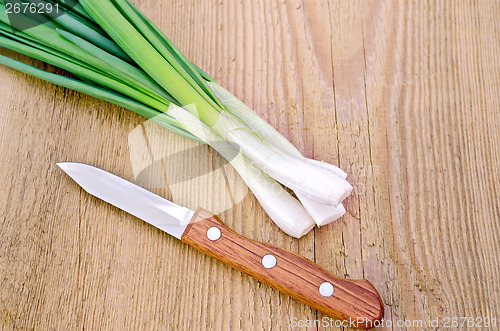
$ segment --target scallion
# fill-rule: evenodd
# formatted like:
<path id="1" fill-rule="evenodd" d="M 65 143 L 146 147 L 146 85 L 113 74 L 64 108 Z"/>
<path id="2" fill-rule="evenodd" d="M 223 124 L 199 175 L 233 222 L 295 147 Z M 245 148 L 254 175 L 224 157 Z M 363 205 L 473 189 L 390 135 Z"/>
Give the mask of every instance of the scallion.
<path id="1" fill-rule="evenodd" d="M 71 7 L 61 0 L 45 0 L 49 3 L 58 4 L 65 12 L 63 16 L 46 15 L 52 19 L 48 23 L 45 16 L 15 14 L 13 23 L 5 13 L 5 5 L 0 3 L 0 46 L 4 47 L 46 62 L 72 73 L 76 78 L 48 72 L 0 55 L 0 63 L 37 77 L 114 103 L 132 110 L 185 137 L 210 145 L 230 162 L 248 185 L 270 217 L 282 230 L 294 237 L 301 237 L 315 225 L 324 225 L 343 215 L 346 211 L 341 203 L 353 188 L 345 179 L 346 173 L 331 164 L 305 158 L 297 149 L 276 130 L 204 72 L 186 59 L 164 34 L 128 0 L 80 0 L 76 6 Z M 297 196 L 298 200 L 288 193 L 282 185 L 291 188 Z M 14 32 L 11 28 L 22 27 L 27 25 L 33 28 Z"/>

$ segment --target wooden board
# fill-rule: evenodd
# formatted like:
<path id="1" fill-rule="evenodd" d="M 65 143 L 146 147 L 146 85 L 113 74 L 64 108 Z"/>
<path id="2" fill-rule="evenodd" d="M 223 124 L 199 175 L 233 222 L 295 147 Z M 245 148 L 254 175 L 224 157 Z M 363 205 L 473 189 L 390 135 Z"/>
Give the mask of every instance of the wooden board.
<path id="1" fill-rule="evenodd" d="M 274 226 L 251 193 L 220 216 L 226 224 L 245 236 L 289 249 L 309 258 L 333 274 L 351 279 L 366 278 L 378 289 L 385 304 L 388 329 L 412 329 L 396 323 L 421 321 L 430 329 L 429 320 L 439 319 L 441 328 L 447 317 L 497 318 L 490 330 L 500 326 L 500 206 L 500 94 L 500 5 L 495 1 L 329 1 L 325 0 L 255 1 L 171 1 L 135 0 L 138 7 L 158 24 L 184 53 L 276 127 L 307 156 L 337 164 L 347 171 L 355 192 L 345 201 L 347 215 L 336 223 L 315 230 L 299 240 L 287 236 Z M 292 329 L 293 321 L 323 319 L 322 314 L 206 256 L 117 209 L 86 194 L 54 165 L 57 161 L 79 161 L 97 166 L 134 181 L 129 148 L 129 134 L 145 121 L 139 115 L 0 66 L 0 329 L 37 329 L 280 330 Z M 195 155 L 192 162 L 207 164 L 207 154 Z M 167 197 L 173 193 L 166 187 L 155 190 Z M 26 59 L 2 49 L 0 53 Z"/>

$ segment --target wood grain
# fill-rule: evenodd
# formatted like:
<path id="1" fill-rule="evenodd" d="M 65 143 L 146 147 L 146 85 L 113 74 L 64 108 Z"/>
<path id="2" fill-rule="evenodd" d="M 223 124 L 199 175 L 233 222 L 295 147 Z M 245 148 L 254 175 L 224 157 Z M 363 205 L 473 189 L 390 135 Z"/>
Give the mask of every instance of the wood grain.
<path id="1" fill-rule="evenodd" d="M 274 226 L 251 194 L 220 216 L 228 226 L 246 237 L 288 249 L 310 259 L 334 275 L 351 279 L 366 278 L 378 289 L 385 305 L 386 317 L 394 326 L 381 329 L 420 329 L 396 325 L 398 321 L 431 320 L 448 317 L 487 317 L 500 319 L 500 207 L 500 94 L 500 5 L 497 1 L 295 0 L 285 1 L 133 0 L 187 56 L 274 125 L 307 156 L 342 166 L 355 189 L 345 203 L 347 215 L 337 222 L 315 230 L 300 240 L 290 238 Z M 0 82 L 0 329 L 34 329 L 290 330 L 292 320 L 312 321 L 326 316 L 196 251 L 138 220 L 82 192 L 54 164 L 61 161 L 87 162 L 133 181 L 127 135 L 145 120 L 131 112 L 1 67 Z M 340 329 L 315 325 L 299 329 Z M 168 187 L 156 191 L 168 197 Z"/>
<path id="2" fill-rule="evenodd" d="M 331 317 L 361 329 L 371 328 L 381 322 L 384 315 L 384 308 L 379 294 L 370 282 L 366 280 L 349 280 L 340 278 L 331 274 L 313 262 L 297 254 L 278 247 L 246 238 L 227 228 L 217 216 L 202 208 L 198 208 L 182 236 L 181 241 L 226 264 L 255 278 L 260 282 L 268 285 L 298 300 Z M 326 283 L 333 286 L 333 294 L 323 296 L 320 292 L 320 286 Z M 268 255 L 274 257 L 276 264 L 271 267 L 264 267 L 263 258 Z M 219 229 L 219 238 L 211 238 L 207 235 L 211 229 Z"/>

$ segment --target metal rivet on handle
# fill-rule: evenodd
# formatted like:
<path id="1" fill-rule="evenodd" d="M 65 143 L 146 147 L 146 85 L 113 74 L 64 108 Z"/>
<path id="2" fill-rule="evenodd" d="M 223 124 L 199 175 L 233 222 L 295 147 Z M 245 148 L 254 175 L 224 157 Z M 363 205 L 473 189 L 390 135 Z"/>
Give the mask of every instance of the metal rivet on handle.
<path id="1" fill-rule="evenodd" d="M 221 236 L 221 231 L 219 228 L 215 227 L 212 227 L 207 230 L 207 236 L 211 241 L 215 241 L 219 239 Z"/>
<path id="2" fill-rule="evenodd" d="M 268 255 L 263 256 L 262 260 L 262 264 L 265 268 L 270 269 L 276 266 L 277 260 L 275 256 L 270 254 L 266 254 Z"/>
<path id="3" fill-rule="evenodd" d="M 319 291 L 322 296 L 326 297 L 330 297 L 334 292 L 334 288 L 332 284 L 328 282 L 323 282 L 319 287 Z"/>

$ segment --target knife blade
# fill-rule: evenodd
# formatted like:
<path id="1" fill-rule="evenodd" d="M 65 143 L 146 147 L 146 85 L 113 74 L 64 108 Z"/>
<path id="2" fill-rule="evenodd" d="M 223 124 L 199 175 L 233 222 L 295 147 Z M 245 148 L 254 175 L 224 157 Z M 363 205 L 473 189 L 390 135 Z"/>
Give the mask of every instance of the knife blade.
<path id="1" fill-rule="evenodd" d="M 201 208 L 194 211 L 176 204 L 111 173 L 87 164 L 67 162 L 56 164 L 88 193 L 117 207 L 156 227 L 204 253 L 271 286 L 280 291 L 338 320 L 347 321 L 346 326 L 361 328 L 371 328 L 384 317 L 384 307 L 378 292 L 368 280 L 349 280 L 332 275 L 313 262 L 297 254 L 281 248 L 246 238 L 236 233 L 223 224 L 217 216 Z"/>

